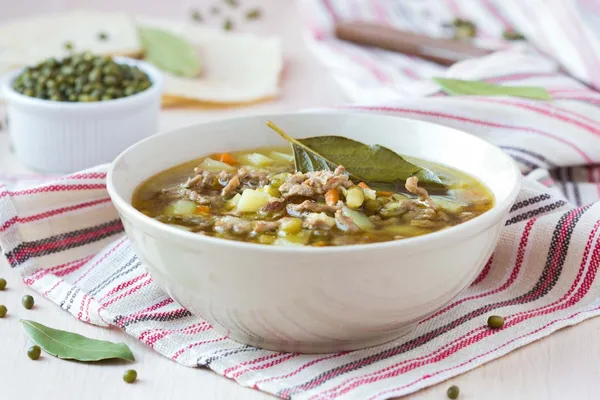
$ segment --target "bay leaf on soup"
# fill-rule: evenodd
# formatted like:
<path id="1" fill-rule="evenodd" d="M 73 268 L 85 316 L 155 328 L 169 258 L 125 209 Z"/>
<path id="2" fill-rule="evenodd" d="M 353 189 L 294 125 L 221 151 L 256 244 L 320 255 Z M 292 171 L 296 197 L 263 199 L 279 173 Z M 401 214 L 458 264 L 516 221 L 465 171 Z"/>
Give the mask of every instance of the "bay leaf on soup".
<path id="1" fill-rule="evenodd" d="M 417 176 L 422 185 L 440 189 L 445 187 L 444 183 L 432 171 L 409 162 L 401 156 L 388 148 L 378 145 L 369 145 L 347 138 L 339 136 L 323 136 L 299 139 L 292 138 L 270 121 L 266 124 L 285 139 L 291 143 L 294 155 L 296 170 L 302 172 L 309 172 L 321 170 L 333 171 L 340 165 L 344 166 L 353 181 L 362 181 L 375 189 L 390 191 L 400 191 L 406 179 L 412 176 Z"/>

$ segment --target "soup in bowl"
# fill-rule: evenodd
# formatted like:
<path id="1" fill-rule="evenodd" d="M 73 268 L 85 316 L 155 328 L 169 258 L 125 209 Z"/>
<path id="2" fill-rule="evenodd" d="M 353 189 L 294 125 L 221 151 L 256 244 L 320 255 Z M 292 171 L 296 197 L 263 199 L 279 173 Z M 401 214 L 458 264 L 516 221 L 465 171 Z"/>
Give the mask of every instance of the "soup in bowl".
<path id="1" fill-rule="evenodd" d="M 417 322 L 446 305 L 475 279 L 496 245 L 505 218 L 519 190 L 520 174 L 512 160 L 497 148 L 473 136 L 445 127 L 420 121 L 369 114 L 334 112 L 257 116 L 215 121 L 156 135 L 129 148 L 114 161 L 108 174 L 108 189 L 134 249 L 154 279 L 174 299 L 233 340 L 273 350 L 305 352 L 327 352 L 362 348 L 392 340 L 411 330 Z M 277 135 L 265 124 L 271 120 L 285 131 Z"/>

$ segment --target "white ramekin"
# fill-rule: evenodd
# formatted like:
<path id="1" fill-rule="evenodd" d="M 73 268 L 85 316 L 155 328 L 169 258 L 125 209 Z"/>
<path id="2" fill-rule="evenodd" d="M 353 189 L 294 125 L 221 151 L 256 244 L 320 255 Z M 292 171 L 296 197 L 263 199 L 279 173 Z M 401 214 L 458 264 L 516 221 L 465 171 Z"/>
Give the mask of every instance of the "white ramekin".
<path id="1" fill-rule="evenodd" d="M 28 97 L 17 92 L 12 87 L 13 81 L 23 70 L 16 71 L 7 76 L 2 85 L 2 89 L 7 103 L 8 126 L 15 152 L 18 158 L 29 167 L 39 171 L 57 173 L 68 173 L 111 161 L 122 151 L 140 140 L 157 132 L 161 98 L 163 78 L 159 70 L 147 63 L 137 60 L 121 57 L 117 57 L 117 62 L 136 66 L 145 72 L 153 83 L 149 89 L 131 96 L 109 101 L 81 103 L 58 102 Z"/>

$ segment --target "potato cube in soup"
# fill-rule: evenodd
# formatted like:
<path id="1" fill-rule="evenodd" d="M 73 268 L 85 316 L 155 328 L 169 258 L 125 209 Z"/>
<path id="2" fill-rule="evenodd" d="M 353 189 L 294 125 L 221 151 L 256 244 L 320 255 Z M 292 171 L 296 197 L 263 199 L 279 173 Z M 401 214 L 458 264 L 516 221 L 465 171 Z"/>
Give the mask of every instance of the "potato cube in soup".
<path id="1" fill-rule="evenodd" d="M 263 192 L 251 189 L 245 189 L 242 193 L 237 205 L 237 210 L 241 212 L 256 212 L 260 210 L 264 206 L 265 206 L 271 197 L 268 193 Z"/>
<path id="2" fill-rule="evenodd" d="M 294 161 L 294 159 L 293 155 L 275 151 L 271 152 L 268 156 L 276 161 L 284 163 L 290 163 Z"/>
<path id="3" fill-rule="evenodd" d="M 180 199 L 168 205 L 165 210 L 165 214 L 170 215 L 191 215 L 196 213 L 197 204 L 195 202 L 188 200 Z"/>
<path id="4" fill-rule="evenodd" d="M 208 171 L 214 172 L 227 171 L 232 172 L 236 171 L 236 168 L 226 163 L 209 158 L 205 158 L 199 165 L 198 167 Z"/>
<path id="5" fill-rule="evenodd" d="M 242 164 L 251 166 L 260 167 L 265 167 L 274 164 L 274 160 L 262 154 L 258 153 L 252 153 L 244 156 L 240 156 L 239 160 Z"/>

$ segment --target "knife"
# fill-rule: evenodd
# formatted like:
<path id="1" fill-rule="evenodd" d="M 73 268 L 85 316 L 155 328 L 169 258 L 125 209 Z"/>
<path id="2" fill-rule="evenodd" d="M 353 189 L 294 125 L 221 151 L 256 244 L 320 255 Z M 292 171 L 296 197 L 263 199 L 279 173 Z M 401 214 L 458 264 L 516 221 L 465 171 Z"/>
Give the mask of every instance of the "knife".
<path id="1" fill-rule="evenodd" d="M 407 31 L 403 31 L 375 24 L 359 22 L 344 22 L 336 24 L 335 33 L 337 38 L 357 44 L 376 47 L 409 55 L 417 56 L 443 65 L 451 65 L 460 61 L 490 54 L 492 50 L 481 48 L 463 40 L 436 38 Z"/>

